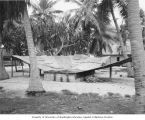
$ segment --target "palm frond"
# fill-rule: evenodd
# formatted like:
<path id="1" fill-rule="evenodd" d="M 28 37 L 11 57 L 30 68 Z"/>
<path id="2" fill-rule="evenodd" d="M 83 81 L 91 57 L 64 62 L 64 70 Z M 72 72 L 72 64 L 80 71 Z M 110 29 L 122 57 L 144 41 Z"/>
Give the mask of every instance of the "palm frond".
<path id="1" fill-rule="evenodd" d="M 120 10 L 120 13 L 123 18 L 127 18 L 127 4 L 128 4 L 126 0 L 115 0 L 115 2 Z"/>
<path id="2" fill-rule="evenodd" d="M 41 13 L 43 12 L 41 8 L 35 3 L 31 3 L 31 7 L 33 8 L 33 15 L 35 13 L 36 14 L 37 10 L 40 14 Z"/>

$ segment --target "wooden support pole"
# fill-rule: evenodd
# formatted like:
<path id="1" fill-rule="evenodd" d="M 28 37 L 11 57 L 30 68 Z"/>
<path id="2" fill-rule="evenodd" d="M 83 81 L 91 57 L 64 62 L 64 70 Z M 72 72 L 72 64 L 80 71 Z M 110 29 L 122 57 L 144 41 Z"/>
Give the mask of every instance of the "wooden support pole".
<path id="1" fill-rule="evenodd" d="M 24 72 L 23 63 L 21 60 L 21 63 L 23 75 L 24 77 Z"/>
<path id="2" fill-rule="evenodd" d="M 28 64 L 29 68 L 29 78 L 30 76 L 30 64 Z"/>
<path id="3" fill-rule="evenodd" d="M 110 78 L 112 78 L 112 66 L 110 66 Z"/>
<path id="4" fill-rule="evenodd" d="M 17 60 L 16 59 L 14 60 L 15 68 L 16 72 L 18 72 L 16 62 Z"/>
<path id="5" fill-rule="evenodd" d="M 11 77 L 13 77 L 13 57 L 11 57 Z"/>

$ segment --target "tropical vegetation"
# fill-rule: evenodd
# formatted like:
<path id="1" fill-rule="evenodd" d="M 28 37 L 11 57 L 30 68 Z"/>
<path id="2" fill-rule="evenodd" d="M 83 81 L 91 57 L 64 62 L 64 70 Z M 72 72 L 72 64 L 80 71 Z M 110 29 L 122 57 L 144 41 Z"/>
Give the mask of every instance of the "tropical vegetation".
<path id="1" fill-rule="evenodd" d="M 28 95 L 30 93 L 45 92 L 41 82 L 37 65 L 37 59 L 36 55 L 40 55 L 44 54 L 49 55 L 66 55 L 83 54 L 99 56 L 103 55 L 102 51 L 107 49 L 111 51 L 111 44 L 117 40 L 118 38 L 124 58 L 128 58 L 124 47 L 126 39 L 130 38 L 131 48 L 131 54 L 133 63 L 135 83 L 135 91 L 136 113 L 145 113 L 145 72 L 144 65 L 145 67 L 144 58 L 145 60 L 144 51 L 143 40 L 145 36 L 145 31 L 144 27 L 145 23 L 145 15 L 141 9 L 139 15 L 139 4 L 138 0 L 103 0 L 100 2 L 97 0 L 66 0 L 66 2 L 73 2 L 79 6 L 78 8 L 70 10 L 68 14 L 63 15 L 62 19 L 58 19 L 57 14 L 64 14 L 63 11 L 58 10 L 54 10 L 53 7 L 58 1 L 46 0 L 39 0 L 37 4 L 31 2 L 31 6 L 33 10 L 32 15 L 28 15 L 27 5 L 30 5 L 30 2 L 26 0 L 21 1 L 17 0 L 12 1 L 0 1 L 0 46 L 4 45 L 8 49 L 12 48 L 14 53 L 20 55 L 29 55 L 30 59 L 30 79 L 29 86 L 27 90 Z M 127 25 L 120 27 L 117 22 L 114 12 L 114 8 L 117 4 L 121 10 L 120 12 L 124 19 Z M 2 62 L 2 49 L 0 49 L 0 80 L 8 79 L 9 77 L 6 71 Z M 116 32 L 114 37 L 111 33 L 111 29 L 108 27 L 110 24 L 110 19 L 109 14 L 111 14 L 116 28 Z M 126 28 L 128 32 L 126 35 Z M 130 67 L 128 63 L 128 68 Z"/>

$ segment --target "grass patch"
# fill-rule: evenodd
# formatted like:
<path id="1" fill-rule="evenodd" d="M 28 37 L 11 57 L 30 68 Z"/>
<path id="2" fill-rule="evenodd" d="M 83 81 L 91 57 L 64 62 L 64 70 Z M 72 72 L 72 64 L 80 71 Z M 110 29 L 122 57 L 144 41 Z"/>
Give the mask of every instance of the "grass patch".
<path id="1" fill-rule="evenodd" d="M 26 98 L 0 98 L 0 114 L 133 114 L 134 112 L 134 104 L 133 100 L 134 98 L 128 95 L 124 97 L 118 94 L 116 94 L 108 93 L 108 94 L 104 96 L 100 96 L 97 94 L 90 93 L 86 94 L 76 94 L 66 90 L 63 90 L 62 93 L 58 93 L 48 92 L 44 94 L 41 96 L 37 96 L 33 97 L 33 96 Z"/>

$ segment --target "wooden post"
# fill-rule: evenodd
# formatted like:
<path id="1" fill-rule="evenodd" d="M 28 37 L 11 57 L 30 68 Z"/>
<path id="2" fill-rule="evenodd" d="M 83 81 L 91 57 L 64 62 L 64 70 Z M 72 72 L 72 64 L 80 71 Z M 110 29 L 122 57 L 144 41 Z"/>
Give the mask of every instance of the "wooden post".
<path id="1" fill-rule="evenodd" d="M 29 78 L 30 76 L 30 64 L 28 64 L 29 68 Z"/>
<path id="2" fill-rule="evenodd" d="M 21 60 L 20 64 L 21 63 L 23 75 L 24 77 L 24 73 L 23 62 Z"/>
<path id="3" fill-rule="evenodd" d="M 56 81 L 56 73 L 54 73 L 54 81 Z"/>
<path id="4" fill-rule="evenodd" d="M 110 78 L 112 78 L 112 66 L 110 66 Z"/>
<path id="5" fill-rule="evenodd" d="M 40 70 L 39 68 L 40 76 L 42 76 L 41 72 L 41 68 Z"/>
<path id="6" fill-rule="evenodd" d="M 11 57 L 11 77 L 13 77 L 13 57 Z"/>
<path id="7" fill-rule="evenodd" d="M 14 60 L 15 65 L 15 69 L 17 73 L 18 72 L 16 63 L 17 59 Z"/>

